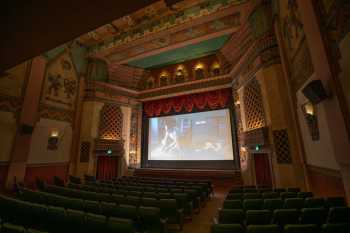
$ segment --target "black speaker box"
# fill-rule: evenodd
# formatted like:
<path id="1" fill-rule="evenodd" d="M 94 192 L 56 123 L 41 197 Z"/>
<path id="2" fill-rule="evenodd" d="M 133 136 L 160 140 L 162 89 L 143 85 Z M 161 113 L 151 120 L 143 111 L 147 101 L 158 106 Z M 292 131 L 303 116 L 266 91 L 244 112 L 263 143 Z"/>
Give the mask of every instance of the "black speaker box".
<path id="1" fill-rule="evenodd" d="M 32 134 L 33 132 L 34 127 L 29 125 L 23 124 L 21 126 L 21 134 Z"/>
<path id="2" fill-rule="evenodd" d="M 313 80 L 305 86 L 302 90 L 302 91 L 304 95 L 311 103 L 316 104 L 317 104 L 327 98 L 328 96 L 325 90 L 321 81 L 322 80 Z"/>

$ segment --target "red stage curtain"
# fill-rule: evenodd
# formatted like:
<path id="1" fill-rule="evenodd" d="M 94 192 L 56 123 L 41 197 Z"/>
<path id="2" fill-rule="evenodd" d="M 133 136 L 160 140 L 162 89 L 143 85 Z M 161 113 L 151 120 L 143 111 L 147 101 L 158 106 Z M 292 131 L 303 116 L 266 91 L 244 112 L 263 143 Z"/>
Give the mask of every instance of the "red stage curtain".
<path id="1" fill-rule="evenodd" d="M 102 180 L 110 180 L 116 177 L 117 177 L 118 160 L 117 157 L 107 156 L 98 156 L 97 169 L 97 179 Z"/>
<path id="2" fill-rule="evenodd" d="M 256 180 L 258 185 L 266 185 L 271 186 L 272 184 L 270 169 L 269 161 L 268 156 L 267 154 L 254 154 L 255 170 L 256 176 Z"/>
<path id="3" fill-rule="evenodd" d="M 169 98 L 160 100 L 150 101 L 144 103 L 144 114 L 148 117 L 158 116 L 171 113 L 178 113 L 183 111 L 188 112 L 193 112 L 195 109 L 200 110 L 207 108 L 211 110 L 216 109 L 227 107 L 229 100 L 231 96 L 231 89 L 221 89 L 223 90 L 218 90 L 207 92 L 187 95 Z"/>

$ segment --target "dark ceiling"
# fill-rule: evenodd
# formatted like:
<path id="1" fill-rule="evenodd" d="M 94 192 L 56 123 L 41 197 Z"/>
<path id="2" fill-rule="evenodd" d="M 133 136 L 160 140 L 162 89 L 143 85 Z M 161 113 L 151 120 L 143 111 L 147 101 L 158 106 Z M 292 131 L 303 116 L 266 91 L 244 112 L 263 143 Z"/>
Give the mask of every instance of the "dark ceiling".
<path id="1" fill-rule="evenodd" d="M 0 3 L 0 17 L 1 26 L 0 49 L 0 73 L 9 68 L 62 44 L 72 40 L 77 37 L 111 21 L 131 13 L 157 1 L 156 0 L 74 0 L 5 0 Z M 166 0 L 167 4 L 172 5 L 182 0 Z"/>

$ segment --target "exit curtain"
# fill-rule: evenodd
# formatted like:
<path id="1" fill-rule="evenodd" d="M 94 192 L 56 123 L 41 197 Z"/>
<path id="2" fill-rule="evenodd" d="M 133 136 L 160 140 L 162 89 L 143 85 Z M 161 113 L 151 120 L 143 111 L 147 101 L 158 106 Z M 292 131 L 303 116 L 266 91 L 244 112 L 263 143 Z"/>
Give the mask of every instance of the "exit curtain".
<path id="1" fill-rule="evenodd" d="M 115 156 L 98 156 L 97 167 L 97 179 L 100 180 L 110 180 L 117 177 L 118 165 L 118 158 Z"/>
<path id="2" fill-rule="evenodd" d="M 231 89 L 223 89 L 201 93 L 179 96 L 160 100 L 150 101 L 144 103 L 144 113 L 146 117 L 152 117 L 177 113 L 181 113 L 183 112 L 188 113 L 200 111 L 219 109 L 227 107 L 231 96 Z"/>

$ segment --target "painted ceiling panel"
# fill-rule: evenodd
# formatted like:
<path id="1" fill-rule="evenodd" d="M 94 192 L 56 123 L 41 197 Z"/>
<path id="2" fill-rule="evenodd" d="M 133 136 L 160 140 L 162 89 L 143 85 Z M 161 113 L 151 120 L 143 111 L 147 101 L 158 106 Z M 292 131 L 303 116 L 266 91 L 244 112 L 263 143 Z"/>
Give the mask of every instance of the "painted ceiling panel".
<path id="1" fill-rule="evenodd" d="M 197 58 L 208 55 L 216 53 L 225 43 L 230 38 L 231 34 L 227 34 L 222 36 L 211 39 L 195 44 L 190 45 L 176 49 L 167 51 L 156 55 L 132 61 L 128 63 L 128 65 L 136 67 L 145 69 L 150 68 L 154 68 L 172 64 L 174 64 Z"/>

